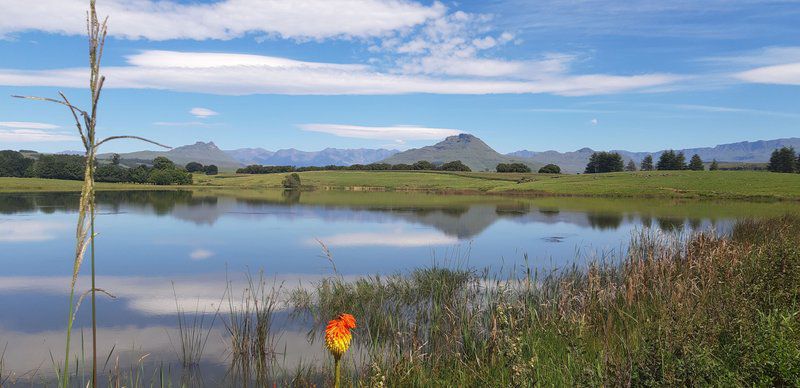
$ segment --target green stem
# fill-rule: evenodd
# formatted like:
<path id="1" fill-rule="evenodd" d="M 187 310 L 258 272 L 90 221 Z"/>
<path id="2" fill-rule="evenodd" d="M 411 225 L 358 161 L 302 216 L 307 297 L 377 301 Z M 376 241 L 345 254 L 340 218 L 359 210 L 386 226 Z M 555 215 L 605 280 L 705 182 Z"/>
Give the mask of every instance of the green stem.
<path id="1" fill-rule="evenodd" d="M 90 203 L 91 253 L 91 292 L 92 326 L 92 344 L 93 348 L 92 359 L 93 364 L 92 369 L 92 387 L 97 388 L 97 337 L 96 314 L 96 296 L 95 273 L 95 232 L 94 228 L 95 224 L 95 199 L 93 174 L 94 172 L 93 161 L 89 161 L 92 165 L 92 185 L 90 191 Z"/>
<path id="2" fill-rule="evenodd" d="M 340 374 L 341 376 L 340 369 L 340 359 L 339 357 L 335 357 L 335 361 L 334 382 L 334 388 L 340 388 Z"/>

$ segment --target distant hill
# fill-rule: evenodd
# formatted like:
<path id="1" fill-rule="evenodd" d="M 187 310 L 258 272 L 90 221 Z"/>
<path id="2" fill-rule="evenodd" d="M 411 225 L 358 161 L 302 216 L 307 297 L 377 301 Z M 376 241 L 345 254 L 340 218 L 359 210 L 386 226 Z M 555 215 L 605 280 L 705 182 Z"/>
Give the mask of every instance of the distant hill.
<path id="1" fill-rule="evenodd" d="M 196 142 L 195 144 L 177 147 L 167 151 L 141 151 L 129 153 L 121 153 L 120 156 L 122 160 L 144 160 L 149 161 L 159 156 L 163 156 L 168 158 L 180 166 L 190 162 L 198 162 L 205 165 L 213 164 L 218 166 L 221 170 L 234 170 L 242 165 L 226 153 L 218 148 L 213 142 Z M 99 159 L 110 159 L 111 153 L 97 155 Z"/>
<path id="2" fill-rule="evenodd" d="M 245 148 L 234 150 L 225 151 L 228 155 L 243 165 L 259 164 L 264 165 L 290 165 L 298 167 L 314 166 L 366 164 L 377 162 L 382 160 L 399 152 L 398 150 L 376 149 L 345 149 L 327 148 L 323 150 L 310 152 L 293 149 L 282 149 L 274 152 L 260 148 Z"/>
<path id="3" fill-rule="evenodd" d="M 503 155 L 497 152 L 480 139 L 470 134 L 462 134 L 455 136 L 450 136 L 435 145 L 404 151 L 382 160 L 386 163 L 397 164 L 403 163 L 412 164 L 423 159 L 436 164 L 440 164 L 451 161 L 460 160 L 474 171 L 494 170 L 498 163 L 520 162 L 530 165 L 532 169 L 536 169 L 541 165 L 529 159 Z"/>
<path id="4" fill-rule="evenodd" d="M 709 162 L 714 159 L 720 162 L 751 163 L 767 163 L 774 149 L 784 147 L 793 147 L 800 150 L 800 138 L 786 138 L 784 139 L 765 140 L 750 142 L 742 142 L 718 145 L 714 147 L 707 147 L 676 150 L 684 152 L 688 160 L 693 154 L 698 154 L 704 161 Z M 574 173 L 583 171 L 591 155 L 595 151 L 589 148 L 583 148 L 576 151 L 562 153 L 555 151 L 547 151 L 539 152 L 524 150 L 510 153 L 506 156 L 522 158 L 541 164 L 551 163 L 559 165 L 564 172 Z M 647 152 L 634 152 L 623 150 L 611 150 L 621 154 L 625 161 L 633 160 L 638 164 L 647 155 L 652 155 L 656 161 L 663 151 Z"/>

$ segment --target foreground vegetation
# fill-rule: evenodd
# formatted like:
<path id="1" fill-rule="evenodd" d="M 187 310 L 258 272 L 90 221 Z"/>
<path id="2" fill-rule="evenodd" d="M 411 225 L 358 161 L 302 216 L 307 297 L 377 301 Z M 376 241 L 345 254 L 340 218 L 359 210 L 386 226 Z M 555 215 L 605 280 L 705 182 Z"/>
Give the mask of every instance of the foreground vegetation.
<path id="1" fill-rule="evenodd" d="M 546 196 L 579 196 L 602 197 L 756 199 L 787 200 L 800 200 L 800 174 L 777 174 L 749 171 L 660 171 L 573 175 L 513 173 L 383 171 L 316 171 L 298 173 L 303 189 L 320 190 L 405 191 L 429 191 L 442 193 L 501 194 Z M 143 184 L 108 184 L 98 183 L 97 190 L 161 190 L 173 188 L 184 189 L 270 189 L 283 188 L 284 174 L 229 174 L 211 175 L 193 175 L 194 185 L 174 186 L 159 186 Z M 80 182 L 56 180 L 23 178 L 0 178 L 0 192 L 65 191 L 76 191 L 80 189 Z"/>
<path id="2" fill-rule="evenodd" d="M 331 277 L 310 290 L 297 290 L 292 299 L 297 314 L 314 318 L 317 329 L 340 310 L 353 313 L 361 322 L 355 339 L 367 352 L 363 368 L 352 370 L 349 378 L 357 385 L 426 386 L 699 386 L 798 386 L 800 380 L 800 218 L 786 218 L 738 223 L 728 238 L 705 232 L 684 239 L 646 231 L 633 239 L 627 256 L 619 263 L 594 263 L 587 269 L 574 268 L 543 275 L 526 271 L 510 280 L 469 270 L 435 268 L 416 270 L 407 275 L 364 278 L 353 283 Z"/>

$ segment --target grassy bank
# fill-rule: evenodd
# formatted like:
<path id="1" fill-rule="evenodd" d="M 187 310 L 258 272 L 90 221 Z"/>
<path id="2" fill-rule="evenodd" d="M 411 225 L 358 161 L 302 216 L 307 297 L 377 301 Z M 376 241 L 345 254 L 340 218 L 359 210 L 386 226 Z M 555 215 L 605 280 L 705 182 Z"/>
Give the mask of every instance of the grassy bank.
<path id="1" fill-rule="evenodd" d="M 300 173 L 302 184 L 309 189 L 323 190 L 327 189 L 363 191 L 431 191 L 445 193 L 497 194 L 555 196 L 629 197 L 749 199 L 800 200 L 800 174 L 782 174 L 747 171 L 667 171 L 574 175 L 471 173 L 376 171 L 319 171 Z M 194 175 L 195 184 L 190 186 L 162 186 L 127 184 L 98 184 L 98 190 L 140 190 L 187 189 L 255 189 L 280 188 L 284 174 L 245 175 L 221 174 L 216 176 Z M 79 182 L 25 178 L 0 178 L 0 192 L 51 191 L 78 191 L 80 186 Z"/>
<path id="2" fill-rule="evenodd" d="M 648 232 L 634 238 L 629 253 L 620 264 L 596 263 L 587 269 L 572 269 L 549 274 L 521 273 L 518 279 L 506 281 L 469 270 L 426 268 L 404 275 L 364 278 L 352 283 L 333 278 L 321 282 L 312 290 L 297 290 L 292 298 L 297 315 L 312 317 L 320 331 L 328 318 L 344 311 L 352 313 L 360 320 L 355 341 L 368 352 L 363 367 L 350 370 L 349 379 L 357 385 L 426 386 L 795 386 L 800 385 L 800 218 L 782 218 L 739 223 L 729 238 L 701 232 L 684 240 Z"/>

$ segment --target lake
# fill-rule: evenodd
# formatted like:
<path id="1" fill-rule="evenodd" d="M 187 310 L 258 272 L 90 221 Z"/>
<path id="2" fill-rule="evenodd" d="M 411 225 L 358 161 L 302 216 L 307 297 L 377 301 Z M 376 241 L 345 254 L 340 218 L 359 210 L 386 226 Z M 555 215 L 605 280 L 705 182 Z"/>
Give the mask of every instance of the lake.
<path id="1" fill-rule="evenodd" d="M 332 191 L 301 192 L 244 191 L 171 191 L 99 192 L 96 245 L 98 286 L 116 296 L 116 300 L 98 296 L 99 353 L 119 356 L 122 364 L 144 358 L 153 363 L 176 362 L 177 310 L 206 313 L 227 309 L 226 289 L 234 296 L 247 286 L 245 274 L 256 276 L 262 271 L 269 285 L 286 289 L 306 286 L 336 272 L 350 280 L 362 275 L 392 274 L 431 265 L 484 269 L 501 276 L 517 276 L 527 265 L 541 273 L 585 264 L 592 260 L 613 260 L 623 253 L 632 234 L 647 227 L 673 233 L 713 228 L 723 233 L 739 218 L 776 216 L 800 212 L 800 204 L 787 202 L 678 201 L 649 199 L 539 198 Z M 0 339 L 0 353 L 5 348 L 3 370 L 18 377 L 52 374 L 51 354 L 62 354 L 79 194 L 75 193 L 37 193 L 33 194 L 0 194 Z M 275 324 L 285 330 L 279 341 L 286 347 L 285 366 L 328 359 L 318 342 L 309 344 L 305 325 L 289 318 L 288 309 L 281 305 Z M 210 333 L 202 361 L 208 370 L 224 370 L 228 357 L 224 324 L 218 319 Z M 89 303 L 78 312 L 77 328 L 84 328 L 85 345 L 89 350 Z M 87 279 L 82 275 L 79 290 L 87 290 Z M 80 352 L 80 332 L 74 350 Z M 81 274 L 88 274 L 88 257 Z"/>

